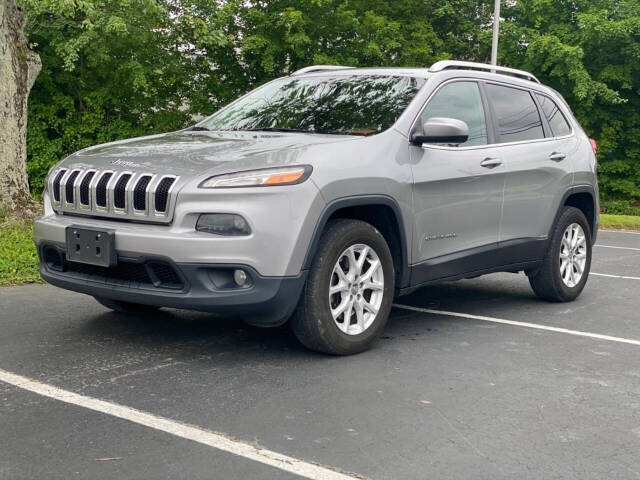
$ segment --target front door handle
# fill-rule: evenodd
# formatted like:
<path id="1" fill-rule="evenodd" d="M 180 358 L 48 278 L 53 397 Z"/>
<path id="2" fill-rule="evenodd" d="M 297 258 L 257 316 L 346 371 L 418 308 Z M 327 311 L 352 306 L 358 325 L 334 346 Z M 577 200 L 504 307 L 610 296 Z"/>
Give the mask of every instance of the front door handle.
<path id="1" fill-rule="evenodd" d="M 558 162 L 563 160 L 566 158 L 566 154 L 565 154 L 558 152 L 553 152 L 549 157 L 550 160 Z"/>
<path id="2" fill-rule="evenodd" d="M 492 169 L 502 164 L 502 161 L 498 158 L 494 158 L 488 157 L 481 161 L 480 164 L 483 167 L 487 168 Z"/>

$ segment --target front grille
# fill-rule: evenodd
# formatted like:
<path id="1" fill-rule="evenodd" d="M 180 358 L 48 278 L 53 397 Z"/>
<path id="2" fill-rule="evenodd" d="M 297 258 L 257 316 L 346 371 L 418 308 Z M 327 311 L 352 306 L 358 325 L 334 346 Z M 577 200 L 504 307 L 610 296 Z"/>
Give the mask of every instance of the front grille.
<path id="1" fill-rule="evenodd" d="M 131 177 L 131 174 L 123 174 L 116 183 L 114 190 L 114 204 L 115 208 L 124 209 L 126 205 L 126 187 Z"/>
<path id="2" fill-rule="evenodd" d="M 62 178 L 66 172 L 66 171 L 68 171 L 63 169 L 58 172 L 54 179 L 52 189 L 54 200 L 56 202 L 60 202 L 60 186 Z"/>
<path id="3" fill-rule="evenodd" d="M 174 207 L 175 187 L 179 177 L 172 175 L 156 175 L 149 173 L 106 171 L 71 169 L 66 168 L 55 171 L 49 176 L 48 187 L 52 193 L 51 199 L 54 210 L 59 213 L 86 215 L 124 219 L 135 221 L 166 223 L 171 221 Z"/>
<path id="4" fill-rule="evenodd" d="M 134 189 L 134 209 L 140 211 L 144 211 L 146 208 L 146 198 L 147 188 L 152 178 L 152 177 L 148 175 L 140 178 Z"/>
<path id="5" fill-rule="evenodd" d="M 101 207 L 106 208 L 107 202 L 107 185 L 113 174 L 114 173 L 108 172 L 101 177 L 96 187 L 96 204 Z"/>
<path id="6" fill-rule="evenodd" d="M 70 175 L 66 181 L 65 186 L 65 201 L 68 203 L 74 203 L 74 183 L 80 172 L 81 171 L 73 171 Z"/>
<path id="7" fill-rule="evenodd" d="M 89 186 L 95 174 L 95 171 L 89 171 L 84 177 L 81 183 L 80 188 L 80 203 L 83 205 L 89 205 L 90 201 L 89 202 L 90 197 L 89 192 Z"/>
<path id="8" fill-rule="evenodd" d="M 175 180 L 174 178 L 164 178 L 159 184 L 156 191 L 155 202 L 155 207 L 156 211 L 160 212 L 164 212 L 166 211 L 168 196 L 169 191 Z"/>

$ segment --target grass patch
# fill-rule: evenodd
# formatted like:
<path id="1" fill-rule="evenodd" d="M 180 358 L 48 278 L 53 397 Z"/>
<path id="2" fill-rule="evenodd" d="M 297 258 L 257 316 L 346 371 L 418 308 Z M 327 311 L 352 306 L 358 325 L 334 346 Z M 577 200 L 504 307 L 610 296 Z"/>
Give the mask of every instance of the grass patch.
<path id="1" fill-rule="evenodd" d="M 640 216 L 622 215 L 600 214 L 600 228 L 605 229 L 633 230 L 640 231 Z"/>
<path id="2" fill-rule="evenodd" d="M 33 242 L 33 224 L 31 220 L 21 222 L 5 219 L 0 214 L 0 286 L 16 285 L 36 282 L 43 283 L 38 271 L 38 258 L 35 246 Z"/>

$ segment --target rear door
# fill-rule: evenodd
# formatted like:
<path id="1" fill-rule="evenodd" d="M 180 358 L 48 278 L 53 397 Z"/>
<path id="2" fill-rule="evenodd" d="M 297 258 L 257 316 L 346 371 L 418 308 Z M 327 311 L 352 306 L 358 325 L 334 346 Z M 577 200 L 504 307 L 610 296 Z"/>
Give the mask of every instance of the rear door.
<path id="1" fill-rule="evenodd" d="M 412 270 L 412 283 L 416 284 L 437 278 L 442 278 L 485 268 L 482 260 L 487 260 L 487 252 L 496 246 L 502 202 L 505 169 L 493 145 L 493 134 L 488 123 L 482 94 L 478 82 L 471 80 L 456 80 L 440 86 L 427 103 L 416 124 L 418 128 L 431 117 L 448 117 L 465 121 L 471 131 L 467 142 L 457 145 L 439 145 L 410 146 L 411 161 L 414 179 L 413 202 L 415 223 L 413 245 L 413 264 L 420 264 Z M 481 249 L 484 253 L 480 260 L 477 255 Z"/>
<path id="2" fill-rule="evenodd" d="M 545 248 L 542 240 L 547 237 L 560 197 L 571 183 L 573 170 L 569 158 L 570 144 L 567 140 L 566 131 L 560 128 L 562 114 L 558 111 L 554 116 L 550 103 L 542 106 L 548 108 L 550 117 L 562 135 L 554 136 L 547 120 L 538 105 L 536 94 L 526 89 L 487 82 L 485 88 L 496 128 L 496 140 L 499 145 L 499 155 L 504 161 L 506 172 L 503 209 L 499 237 L 502 246 L 521 245 L 521 252 L 515 252 L 515 262 L 540 258 Z"/>

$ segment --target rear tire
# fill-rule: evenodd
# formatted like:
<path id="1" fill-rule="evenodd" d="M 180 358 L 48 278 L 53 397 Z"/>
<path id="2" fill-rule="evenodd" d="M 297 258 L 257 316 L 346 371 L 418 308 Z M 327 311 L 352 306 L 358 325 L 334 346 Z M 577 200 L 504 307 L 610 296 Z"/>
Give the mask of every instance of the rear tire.
<path id="1" fill-rule="evenodd" d="M 159 306 L 147 305 L 127 302 L 99 297 L 94 297 L 96 301 L 97 301 L 104 306 L 119 313 L 143 315 L 152 313 L 156 311 L 160 308 Z"/>
<path id="2" fill-rule="evenodd" d="M 394 295 L 394 267 L 390 250 L 382 234 L 370 224 L 359 220 L 347 219 L 331 220 L 322 235 L 299 303 L 290 323 L 294 333 L 301 343 L 312 350 L 335 355 L 351 355 L 366 350 L 376 341 L 387 322 Z"/>
<path id="3" fill-rule="evenodd" d="M 582 211 L 574 207 L 564 207 L 557 221 L 550 239 L 547 252 L 542 266 L 529 277 L 530 284 L 535 294 L 543 300 L 554 302 L 565 302 L 572 301 L 580 295 L 587 281 L 591 263 L 592 248 L 590 227 Z"/>

